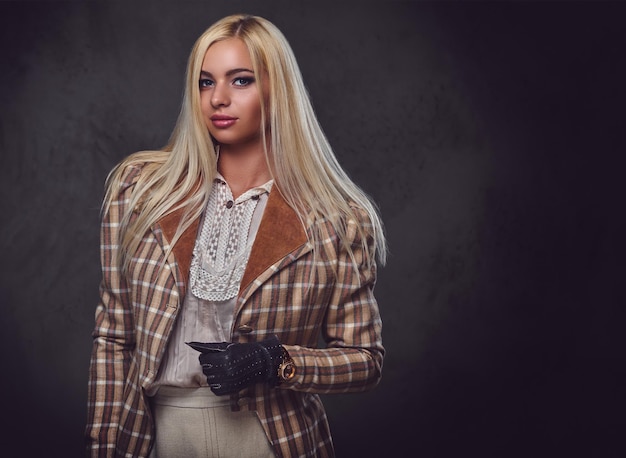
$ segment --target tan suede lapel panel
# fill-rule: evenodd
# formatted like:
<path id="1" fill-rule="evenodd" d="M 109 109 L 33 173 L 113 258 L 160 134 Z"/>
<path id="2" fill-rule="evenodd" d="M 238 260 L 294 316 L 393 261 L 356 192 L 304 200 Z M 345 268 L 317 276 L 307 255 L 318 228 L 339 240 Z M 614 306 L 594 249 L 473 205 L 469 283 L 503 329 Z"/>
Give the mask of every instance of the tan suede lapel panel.
<path id="1" fill-rule="evenodd" d="M 244 292 L 252 281 L 274 264 L 308 241 L 303 227 L 295 211 L 285 201 L 278 189 L 274 187 L 270 194 L 264 211 L 241 283 L 240 292 Z"/>
<path id="2" fill-rule="evenodd" d="M 271 266 L 307 242 L 307 237 L 303 227 L 296 213 L 286 202 L 278 190 L 274 188 L 270 193 L 267 202 L 241 283 L 240 291 L 243 292 L 251 282 Z M 193 250 L 197 236 L 200 220 L 198 219 L 182 234 L 172 251 L 179 268 L 186 289 L 189 279 L 189 272 Z M 182 217 L 184 209 L 179 209 L 165 216 L 157 223 L 161 230 L 166 241 L 170 242 L 173 238 Z"/>
<path id="3" fill-rule="evenodd" d="M 188 282 L 189 273 L 193 249 L 195 244 L 200 219 L 196 219 L 183 233 L 173 248 L 172 252 L 177 263 L 186 289 Z M 183 215 L 185 209 L 181 208 L 163 217 L 157 224 L 161 228 L 164 237 L 168 243 L 172 241 Z"/>

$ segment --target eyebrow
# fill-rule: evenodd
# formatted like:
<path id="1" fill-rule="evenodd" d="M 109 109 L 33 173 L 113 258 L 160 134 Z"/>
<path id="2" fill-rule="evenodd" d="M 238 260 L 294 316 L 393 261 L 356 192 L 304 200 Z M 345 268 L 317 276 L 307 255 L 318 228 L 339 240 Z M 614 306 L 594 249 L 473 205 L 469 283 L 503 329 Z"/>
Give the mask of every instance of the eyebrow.
<path id="1" fill-rule="evenodd" d="M 231 76 L 233 75 L 241 72 L 245 72 L 254 73 L 252 70 L 245 68 L 236 68 L 230 70 L 226 72 L 226 76 Z M 201 70 L 200 74 L 201 76 L 210 77 L 214 77 L 211 73 L 204 70 Z"/>

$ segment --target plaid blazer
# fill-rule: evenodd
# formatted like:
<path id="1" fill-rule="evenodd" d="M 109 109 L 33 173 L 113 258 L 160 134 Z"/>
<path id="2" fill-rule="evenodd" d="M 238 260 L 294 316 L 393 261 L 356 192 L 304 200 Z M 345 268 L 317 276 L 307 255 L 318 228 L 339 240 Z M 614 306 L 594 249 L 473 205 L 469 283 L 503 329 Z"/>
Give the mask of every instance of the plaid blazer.
<path id="1" fill-rule="evenodd" d="M 312 246 L 299 219 L 277 191 L 270 193 L 241 284 L 232 332 L 233 342 L 258 341 L 275 333 L 293 359 L 297 368 L 296 377 L 274 389 L 258 383 L 231 396 L 231 410 L 255 410 L 278 457 L 334 457 L 329 427 L 319 394 L 363 391 L 375 387 L 380 380 L 384 351 L 381 339 L 381 320 L 373 292 L 377 268 L 367 268 L 355 226 L 370 224 L 364 215 L 361 221 L 348 221 L 348 232 L 359 270 L 355 268 L 328 221 L 317 222 L 324 234 L 318 246 Z M 89 376 L 88 413 L 86 432 L 88 454 L 94 457 L 148 457 L 155 432 L 149 404 L 144 391 L 154 381 L 186 290 L 191 257 L 198 227 L 198 221 L 184 233 L 167 257 L 165 253 L 180 220 L 181 212 L 171 213 L 144 235 L 137 251 L 132 257 L 128 276 L 122 276 L 112 261 L 119 244 L 119 221 L 128 204 L 130 194 L 142 170 L 142 166 L 130 166 L 125 172 L 117 198 L 103 217 L 101 228 L 101 257 L 103 277 L 101 282 Z M 325 348 L 317 348 L 320 334 L 326 342 Z"/>

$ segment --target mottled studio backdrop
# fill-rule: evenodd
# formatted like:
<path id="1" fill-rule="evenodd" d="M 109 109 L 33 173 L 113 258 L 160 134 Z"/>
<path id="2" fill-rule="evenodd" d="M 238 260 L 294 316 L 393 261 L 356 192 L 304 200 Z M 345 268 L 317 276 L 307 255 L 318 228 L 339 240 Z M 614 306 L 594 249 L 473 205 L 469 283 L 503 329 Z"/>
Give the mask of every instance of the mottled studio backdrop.
<path id="1" fill-rule="evenodd" d="M 165 145 L 178 113 L 186 59 L 196 37 L 218 18 L 237 11 L 265 15 L 280 27 L 294 47 L 317 113 L 343 165 L 380 205 L 392 252 L 376 288 L 382 314 L 387 355 L 381 385 L 372 393 L 325 398 L 339 457 L 520 457 L 624 457 L 625 366 L 624 361 L 624 194 L 623 190 L 625 15 L 624 4 L 597 2 L 580 3 L 236 2 L 42 2 L 0 3 L 0 231 L 1 455 L 9 457 L 78 457 L 82 452 L 88 362 L 99 281 L 98 240 L 99 208 L 106 174 L 121 158 L 135 151 Z"/>

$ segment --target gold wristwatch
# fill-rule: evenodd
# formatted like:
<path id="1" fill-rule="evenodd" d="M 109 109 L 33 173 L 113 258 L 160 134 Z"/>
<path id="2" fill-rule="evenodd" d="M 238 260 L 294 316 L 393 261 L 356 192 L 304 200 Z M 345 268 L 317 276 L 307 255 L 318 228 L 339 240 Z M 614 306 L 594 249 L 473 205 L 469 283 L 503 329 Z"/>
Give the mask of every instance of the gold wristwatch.
<path id="1" fill-rule="evenodd" d="M 293 360 L 292 360 L 287 351 L 283 347 L 282 361 L 278 368 L 278 377 L 280 381 L 288 381 L 292 379 L 295 375 L 296 371 L 296 367 Z"/>

